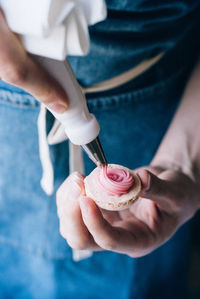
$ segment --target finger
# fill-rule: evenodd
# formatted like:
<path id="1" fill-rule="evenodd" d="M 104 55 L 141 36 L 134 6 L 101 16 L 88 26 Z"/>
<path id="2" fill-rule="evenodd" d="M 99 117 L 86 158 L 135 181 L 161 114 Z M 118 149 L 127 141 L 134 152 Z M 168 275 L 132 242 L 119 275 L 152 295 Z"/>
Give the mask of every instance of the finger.
<path id="1" fill-rule="evenodd" d="M 60 231 L 61 235 L 65 238 L 70 246 L 74 249 L 80 249 L 78 250 L 88 249 L 95 250 L 100 249 L 95 243 L 87 228 L 83 222 L 79 204 L 78 198 L 84 191 L 83 176 L 78 173 L 74 173 L 69 176 L 67 180 L 61 186 L 57 193 L 57 203 L 58 213 L 60 221 Z"/>
<path id="2" fill-rule="evenodd" d="M 145 169 L 149 171 L 155 175 L 158 175 L 165 170 L 165 169 L 159 166 L 152 166 L 146 165 L 148 166 L 144 166 L 134 169 L 135 172 L 141 171 L 140 170 L 145 168 Z"/>
<path id="3" fill-rule="evenodd" d="M 73 172 L 62 184 L 57 191 L 56 195 L 56 199 L 58 215 L 60 217 L 64 216 L 62 215 L 67 212 L 68 205 L 66 205 L 66 203 L 70 202 L 72 207 L 77 201 L 77 198 L 81 195 L 79 194 L 84 194 L 84 185 L 83 181 L 84 177 L 79 173 L 77 172 Z"/>
<path id="4" fill-rule="evenodd" d="M 166 179 L 162 179 L 145 169 L 141 169 L 137 172 L 141 180 L 142 184 L 142 188 L 141 197 L 146 197 L 144 198 L 150 199 L 160 204 L 164 207 L 170 207 L 172 202 L 177 199 L 179 199 L 181 195 L 179 186 L 175 185 L 173 182 Z"/>
<path id="5" fill-rule="evenodd" d="M 118 227 L 113 227 L 104 219 L 100 210 L 94 202 L 94 201 L 89 198 L 85 197 L 79 197 L 80 204 L 83 220 L 89 231 L 93 237 L 95 241 L 101 248 L 121 253 L 129 254 L 133 253 L 136 243 L 136 239 L 134 235 L 130 232 L 125 230 Z"/>
<path id="6" fill-rule="evenodd" d="M 61 86 L 57 83 L 55 79 L 50 76 L 47 72 L 34 62 L 26 52 L 23 47 L 19 39 L 15 34 L 10 31 L 3 15 L 0 10 L 0 37 L 1 35 L 0 44 L 0 75 L 1 79 L 9 83 L 17 86 L 23 89 L 34 96 L 37 100 L 45 104 L 49 108 L 59 113 L 63 112 L 67 109 L 68 105 L 68 101 L 67 96 Z"/>

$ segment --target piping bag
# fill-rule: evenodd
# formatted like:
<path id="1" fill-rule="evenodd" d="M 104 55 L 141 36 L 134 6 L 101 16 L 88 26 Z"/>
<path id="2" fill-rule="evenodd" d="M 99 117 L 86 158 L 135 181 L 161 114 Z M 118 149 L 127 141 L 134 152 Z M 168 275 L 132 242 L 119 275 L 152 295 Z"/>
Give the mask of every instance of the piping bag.
<path id="1" fill-rule="evenodd" d="M 73 144 L 82 146 L 82 147 L 94 163 L 98 166 L 107 164 L 106 158 L 100 141 L 99 137 L 98 137 L 100 129 L 99 125 L 94 115 L 89 113 L 85 97 L 80 87 L 67 60 L 61 61 L 57 61 L 52 59 L 36 56 L 33 58 L 41 65 L 53 76 L 54 76 L 66 92 L 69 100 L 69 106 L 66 112 L 60 114 L 50 110 L 57 120 L 58 119 L 65 129 L 66 134 L 70 140 Z"/>
<path id="2" fill-rule="evenodd" d="M 30 1 L 24 0 L 15 1 L 11 0 L 0 0 L 0 3 L 6 17 L 9 27 L 15 32 L 19 34 L 24 45 L 27 51 L 32 54 L 33 59 L 45 69 L 58 81 L 65 91 L 68 97 L 69 103 L 69 109 L 61 115 L 50 110 L 55 117 L 63 126 L 68 137 L 73 144 L 82 146 L 92 160 L 97 166 L 106 164 L 107 162 L 98 136 L 100 129 L 99 125 L 94 115 L 89 113 L 87 106 L 85 97 L 80 87 L 66 58 L 66 55 L 86 55 L 89 50 L 89 40 L 88 25 L 92 25 L 106 18 L 106 5 L 104 0 L 74 0 L 70 1 L 66 0 L 34 0 Z"/>

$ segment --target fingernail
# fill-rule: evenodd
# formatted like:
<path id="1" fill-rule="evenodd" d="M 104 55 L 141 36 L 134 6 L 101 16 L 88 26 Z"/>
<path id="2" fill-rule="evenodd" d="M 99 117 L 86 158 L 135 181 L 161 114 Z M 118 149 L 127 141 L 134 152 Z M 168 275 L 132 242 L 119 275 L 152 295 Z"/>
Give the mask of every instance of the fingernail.
<path id="1" fill-rule="evenodd" d="M 148 175 L 147 184 L 145 190 L 145 192 L 148 192 L 150 190 L 151 184 L 151 176 L 149 172 L 147 170 Z"/>
<path id="2" fill-rule="evenodd" d="M 82 181 L 84 178 L 82 174 L 78 172 L 74 172 L 71 174 L 71 178 L 78 181 Z"/>
<path id="3" fill-rule="evenodd" d="M 57 101 L 59 102 L 55 102 L 47 104 L 47 108 L 49 108 L 49 109 L 54 111 L 55 112 L 59 113 L 63 113 L 67 110 L 68 106 L 68 103 L 66 102 L 61 102 Z"/>
<path id="4" fill-rule="evenodd" d="M 144 192 L 148 192 L 150 190 L 151 184 L 151 176 L 148 170 L 144 169 L 142 169 L 137 172 L 137 173 L 139 176 L 142 182 L 143 190 Z"/>
<path id="5" fill-rule="evenodd" d="M 75 172 L 71 174 L 68 179 L 70 183 L 71 187 L 71 191 L 74 197 L 75 196 L 79 196 L 84 193 L 84 185 L 83 181 L 84 177 L 80 174 L 77 172 Z"/>
<path id="6" fill-rule="evenodd" d="M 75 172 L 71 174 L 69 178 L 72 182 L 78 184 L 82 184 L 83 182 L 84 177 L 80 174 L 77 172 Z"/>

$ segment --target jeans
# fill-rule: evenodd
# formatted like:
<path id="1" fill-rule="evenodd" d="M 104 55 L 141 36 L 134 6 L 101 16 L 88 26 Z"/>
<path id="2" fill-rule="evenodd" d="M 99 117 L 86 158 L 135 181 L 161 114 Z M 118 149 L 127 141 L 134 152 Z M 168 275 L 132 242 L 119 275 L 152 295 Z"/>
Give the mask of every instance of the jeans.
<path id="1" fill-rule="evenodd" d="M 124 255 L 106 251 L 93 253 L 92 257 L 78 262 L 73 262 L 71 249 L 59 233 L 59 224 L 56 209 L 55 193 L 51 196 L 46 196 L 40 186 L 40 180 L 42 171 L 38 151 L 38 136 L 36 124 L 40 105 L 33 97 L 18 89 L 9 87 L 2 82 L 0 90 L 0 261 L 0 298 L 29 299 L 53 299 L 60 298 L 75 299 L 79 298 L 86 299 L 122 299 L 135 298 L 144 299 L 187 298 L 187 273 L 190 248 L 190 225 L 186 224 L 164 245 L 147 256 L 135 259 Z M 100 136 L 108 161 L 126 166 L 133 169 L 137 167 L 149 164 L 157 149 L 178 105 L 187 79 L 192 67 L 191 61 L 187 64 L 180 63 L 174 58 L 175 67 L 173 71 L 162 71 L 169 58 L 164 58 L 160 64 L 137 79 L 115 90 L 88 96 L 87 100 L 90 111 L 96 115 L 101 127 Z M 51 156 L 55 171 L 55 190 L 61 184 L 68 174 L 68 141 L 51 147 Z M 86 174 L 94 167 L 88 158 L 84 155 Z M 48 114 L 47 122 L 49 130 L 53 121 L 52 115 Z"/>

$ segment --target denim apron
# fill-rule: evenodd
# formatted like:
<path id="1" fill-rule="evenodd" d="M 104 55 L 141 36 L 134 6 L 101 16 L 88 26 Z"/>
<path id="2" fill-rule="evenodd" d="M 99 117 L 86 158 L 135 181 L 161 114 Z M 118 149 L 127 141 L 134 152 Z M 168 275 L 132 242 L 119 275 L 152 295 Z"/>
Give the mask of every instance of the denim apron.
<path id="1" fill-rule="evenodd" d="M 132 298 L 147 299 L 187 298 L 187 276 L 190 247 L 190 225 L 186 224 L 164 245 L 145 257 L 133 259 L 125 255 L 106 251 L 93 253 L 92 257 L 78 262 L 73 261 L 71 249 L 59 233 L 59 223 L 56 210 L 55 192 L 52 196 L 46 196 L 40 186 L 40 180 L 42 172 L 38 149 L 38 135 L 36 123 L 39 112 L 40 105 L 33 97 L 14 87 L 9 87 L 1 81 L 0 96 L 0 249 L 0 298 L 27 299 L 55 299 L 60 298 L 75 299 L 79 298 L 84 299 L 128 299 Z M 199 49 L 192 39 L 187 48 L 184 43 L 180 44 L 166 55 L 158 64 L 135 80 L 121 87 L 111 91 L 90 95 L 87 99 L 90 111 L 96 115 L 101 127 L 100 137 L 109 162 L 121 164 L 133 169 L 137 167 L 149 164 L 156 151 L 177 107 L 187 80 L 197 56 Z M 55 187 L 58 188 L 68 174 L 69 169 L 68 156 L 68 141 L 51 147 L 51 156 L 55 170 Z M 85 156 L 86 175 L 94 167 L 89 159 Z M 51 127 L 53 122 L 52 115 L 48 114 L 48 131 Z"/>

